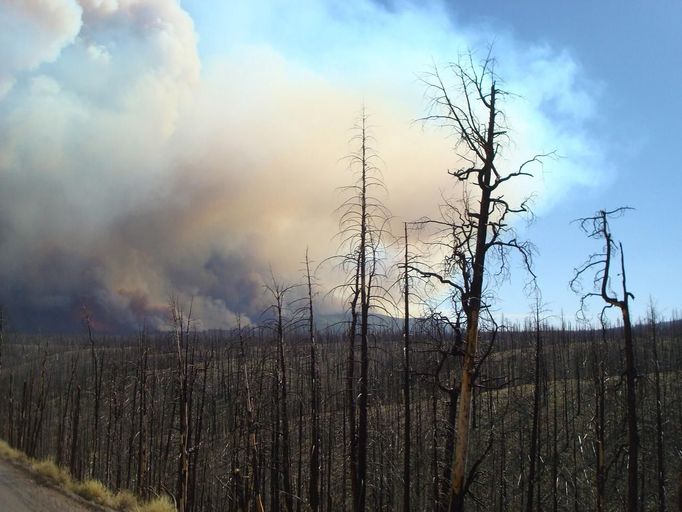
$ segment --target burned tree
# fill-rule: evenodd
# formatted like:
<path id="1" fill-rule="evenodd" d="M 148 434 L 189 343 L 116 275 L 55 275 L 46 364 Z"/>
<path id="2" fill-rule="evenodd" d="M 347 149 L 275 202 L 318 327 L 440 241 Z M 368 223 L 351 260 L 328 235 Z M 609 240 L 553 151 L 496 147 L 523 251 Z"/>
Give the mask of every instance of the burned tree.
<path id="1" fill-rule="evenodd" d="M 576 221 L 584 233 L 590 238 L 601 241 L 603 245 L 602 251 L 591 255 L 582 265 L 575 269 L 574 276 L 570 282 L 571 289 L 581 294 L 581 313 L 584 314 L 584 308 L 587 300 L 593 297 L 600 297 L 606 304 L 602 310 L 602 317 L 608 308 L 617 308 L 622 315 L 625 359 L 627 438 L 628 475 L 627 508 L 628 512 L 636 512 L 638 505 L 638 461 L 639 437 L 637 421 L 636 392 L 637 371 L 635 362 L 634 341 L 631 323 L 629 301 L 635 297 L 628 289 L 627 285 L 624 254 L 622 244 L 614 241 L 609 224 L 609 219 L 618 217 L 631 208 L 622 207 L 611 211 L 601 210 L 590 217 L 581 218 Z M 621 296 L 611 289 L 611 283 L 613 258 L 620 256 L 620 278 Z M 592 291 L 582 294 L 581 279 L 588 274 L 592 275 Z"/>
<path id="2" fill-rule="evenodd" d="M 346 394 L 350 440 L 350 470 L 354 512 L 364 511 L 366 506 L 367 481 L 369 368 L 369 318 L 371 309 L 380 307 L 380 287 L 378 281 L 382 274 L 382 267 L 379 255 L 385 225 L 389 216 L 388 212 L 375 193 L 384 188 L 380 172 L 375 163 L 378 157 L 371 147 L 372 138 L 368 128 L 368 117 L 364 109 L 354 129 L 355 133 L 350 142 L 358 147 L 348 158 L 350 169 L 356 174 L 354 183 L 342 189 L 349 195 L 338 209 L 340 216 L 340 248 L 342 252 L 342 266 L 349 274 L 348 280 L 341 288 L 346 291 L 350 290 L 348 301 L 351 319 L 348 334 L 348 364 L 346 376 Z M 356 356 L 355 344 L 358 337 L 360 342 L 360 374 L 357 381 L 355 375 Z"/>
<path id="3" fill-rule="evenodd" d="M 311 275 L 308 253 L 306 248 L 305 262 L 308 305 L 308 333 L 310 345 L 310 409 L 312 420 L 310 459 L 309 502 L 311 511 L 316 512 L 320 511 L 320 471 L 321 467 L 320 454 L 321 441 L 320 418 L 320 379 L 317 366 L 317 345 L 315 335 L 315 327 L 313 297 L 313 283 Z"/>
<path id="4" fill-rule="evenodd" d="M 176 365 L 177 400 L 179 412 L 179 453 L 177 474 L 176 495 L 177 508 L 179 512 L 185 512 L 190 509 L 189 495 L 190 473 L 190 422 L 191 386 L 190 380 L 191 367 L 188 356 L 189 348 L 189 341 L 191 330 L 191 306 L 186 318 L 174 297 L 169 304 L 172 322 L 172 334 L 175 347 Z"/>
<path id="5" fill-rule="evenodd" d="M 282 478 L 285 509 L 288 512 L 293 512 L 294 508 L 293 501 L 291 470 L 291 459 L 288 394 L 288 372 L 285 357 L 285 330 L 286 326 L 284 317 L 286 306 L 285 297 L 292 290 L 293 286 L 284 285 L 277 281 L 273 274 L 271 284 L 265 286 L 274 301 L 270 308 L 274 314 L 274 327 L 276 334 L 277 355 L 276 376 L 278 392 L 275 401 L 278 407 L 277 422 L 277 433 L 276 446 L 281 447 L 274 473 L 280 473 Z M 273 496 L 272 499 L 279 501 L 279 496 Z"/>
<path id="6" fill-rule="evenodd" d="M 408 225 L 404 222 L 404 232 L 405 244 L 403 268 L 404 270 L 403 280 L 404 310 L 404 321 L 403 336 L 404 340 L 403 353 L 403 388 L 404 410 L 404 448 L 403 471 L 403 512 L 409 512 L 410 508 L 411 466 L 411 411 L 410 388 L 410 312 L 409 308 L 410 302 L 409 250 L 408 235 Z"/>
<path id="7" fill-rule="evenodd" d="M 465 163 L 464 167 L 448 173 L 464 186 L 465 197 L 461 204 L 448 204 L 443 210 L 446 218 L 440 221 L 425 220 L 424 225 L 436 225 L 449 241 L 444 244 L 443 267 L 439 272 L 426 271 L 423 267 L 413 266 L 417 273 L 449 286 L 454 301 L 459 302 L 465 318 L 465 333 L 462 349 L 462 363 L 456 431 L 457 437 L 453 455 L 449 510 L 462 511 L 467 487 L 467 463 L 472 396 L 480 362 L 479 337 L 483 315 L 488 311 L 489 303 L 484 296 L 490 260 L 496 256 L 502 272 L 506 269 L 510 251 L 518 252 L 527 270 L 531 269 L 531 244 L 518 240 L 510 223 L 513 217 L 529 213 L 527 201 L 512 205 L 504 196 L 505 186 L 515 180 L 530 176 L 529 167 L 547 155 L 537 155 L 510 170 L 504 170 L 503 149 L 509 142 L 505 116 L 500 104 L 509 94 L 499 87 L 493 60 L 489 55 L 479 64 L 475 64 L 473 55 L 469 54 L 458 62 L 450 65 L 448 71 L 454 82 L 450 85 L 437 68 L 424 79 L 430 99 L 430 113 L 424 119 L 451 131 L 457 141 L 458 156 Z"/>
<path id="8" fill-rule="evenodd" d="M 666 512 L 666 491 L 665 487 L 666 475 L 664 440 L 664 428 L 662 387 L 661 376 L 661 371 L 658 347 L 659 340 L 657 335 L 659 319 L 654 303 L 651 300 L 648 310 L 648 319 L 650 323 L 654 365 L 655 405 L 656 427 L 656 466 L 658 498 L 658 512 Z"/>

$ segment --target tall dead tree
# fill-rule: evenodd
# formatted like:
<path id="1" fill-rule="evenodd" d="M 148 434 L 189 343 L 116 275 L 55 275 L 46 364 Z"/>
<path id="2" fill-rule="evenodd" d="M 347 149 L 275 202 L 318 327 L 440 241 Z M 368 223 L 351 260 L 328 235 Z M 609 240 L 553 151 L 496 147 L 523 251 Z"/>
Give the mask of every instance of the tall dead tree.
<path id="1" fill-rule="evenodd" d="M 606 366 L 605 359 L 607 351 L 606 320 L 602 314 L 601 319 L 601 350 L 596 343 L 592 347 L 594 363 L 593 369 L 594 373 L 593 383 L 594 381 L 595 402 L 594 423 L 596 467 L 595 466 L 596 499 L 595 508 L 596 512 L 603 512 L 605 505 L 606 461 L 606 452 L 605 448 L 606 432 L 606 415 L 605 411 L 606 399 Z"/>
<path id="2" fill-rule="evenodd" d="M 305 259 L 308 305 L 308 331 L 310 347 L 310 405 L 312 420 L 310 459 L 309 469 L 310 473 L 309 488 L 309 502 L 311 511 L 316 512 L 320 511 L 320 452 L 321 442 L 320 419 L 320 384 L 317 366 L 317 348 L 316 344 L 313 299 L 313 289 L 308 252 L 307 249 Z"/>
<path id="3" fill-rule="evenodd" d="M 405 240 L 403 285 L 404 317 L 403 340 L 404 338 L 403 355 L 403 389 L 404 411 L 404 443 L 403 466 L 403 512 L 409 512 L 411 509 L 410 504 L 411 474 L 411 412 L 410 389 L 410 311 L 409 262 L 408 224 L 404 222 L 404 236 Z"/>
<path id="4" fill-rule="evenodd" d="M 570 282 L 571 288 L 578 293 L 582 293 L 581 278 L 588 273 L 592 276 L 593 291 L 581 294 L 581 312 L 590 297 L 600 297 L 606 304 L 603 310 L 614 307 L 619 310 L 622 318 L 625 360 L 626 397 L 627 443 L 628 471 L 627 512 L 636 512 L 638 508 L 638 462 L 639 440 L 636 400 L 636 386 L 637 374 L 634 349 L 634 340 L 631 323 L 629 301 L 635 297 L 628 289 L 627 285 L 624 254 L 622 244 L 614 241 L 609 224 L 609 219 L 620 216 L 630 208 L 622 207 L 611 211 L 601 210 L 597 212 L 593 216 L 577 219 L 580 228 L 588 237 L 603 242 L 602 251 L 591 255 L 582 265 L 575 269 L 574 276 Z M 613 258 L 620 255 L 620 278 L 621 296 L 612 290 L 611 285 Z"/>
<path id="5" fill-rule="evenodd" d="M 289 416 L 288 397 L 288 373 L 285 358 L 285 350 L 284 343 L 285 327 L 284 314 L 286 305 L 285 296 L 294 287 L 282 285 L 272 276 L 272 284 L 265 286 L 275 301 L 271 307 L 275 315 L 275 327 L 277 339 L 277 368 L 276 372 L 279 392 L 277 403 L 279 409 L 278 442 L 281 447 L 282 458 L 280 466 L 280 470 L 283 482 L 284 501 L 287 512 L 294 511 L 293 500 L 294 496 L 292 490 Z"/>
<path id="6" fill-rule="evenodd" d="M 660 362 L 658 351 L 658 336 L 657 327 L 659 320 L 654 304 L 651 302 L 648 309 L 648 317 L 651 329 L 651 334 L 654 363 L 654 376 L 656 407 L 655 405 L 656 417 L 656 455 L 658 502 L 658 512 L 666 512 L 666 491 L 665 487 L 666 477 L 664 438 L 664 428 L 662 388 Z"/>
<path id="7" fill-rule="evenodd" d="M 101 355 L 99 358 L 97 353 L 92 328 L 92 318 L 90 313 L 86 306 L 83 306 L 83 320 L 86 326 L 90 350 L 92 369 L 92 373 L 94 381 L 94 410 L 92 432 L 91 460 L 90 475 L 95 478 L 98 459 L 97 458 L 99 447 L 99 421 L 102 385 L 102 366 Z"/>
<path id="8" fill-rule="evenodd" d="M 254 408 L 254 404 L 250 386 L 249 371 L 245 349 L 240 316 L 238 316 L 238 333 L 244 378 L 246 413 L 246 421 L 248 437 L 248 459 L 250 464 L 251 490 L 244 498 L 244 506 L 239 512 L 249 512 L 250 495 L 254 495 L 255 507 L 255 512 L 264 512 L 263 500 L 261 494 L 261 487 L 259 465 L 259 457 L 257 437 L 257 425 Z"/>
<path id="9" fill-rule="evenodd" d="M 530 177 L 529 166 L 547 155 L 537 155 L 511 170 L 505 170 L 500 157 L 503 149 L 509 140 L 501 103 L 509 94 L 498 86 L 493 59 L 488 55 L 480 64 L 476 64 L 471 53 L 447 67 L 453 83 L 447 82 L 438 69 L 424 78 L 430 100 L 430 113 L 423 120 L 437 124 L 451 131 L 457 141 L 458 156 L 465 165 L 460 169 L 448 171 L 465 188 L 465 199 L 461 205 L 448 205 L 448 215 L 455 218 L 432 222 L 450 233 L 451 241 L 444 256 L 444 268 L 442 272 L 431 272 L 415 266 L 415 270 L 424 277 L 433 278 L 451 287 L 453 299 L 459 301 L 466 319 L 466 331 L 464 343 L 456 428 L 457 436 L 452 467 L 449 507 L 450 511 L 463 511 L 466 486 L 472 396 L 479 360 L 479 334 L 482 314 L 490 307 L 484 296 L 487 268 L 493 252 L 501 266 L 505 268 L 509 251 L 517 251 L 529 271 L 531 263 L 531 244 L 518 241 L 510 224 L 513 216 L 530 212 L 525 201 L 517 205 L 510 204 L 504 196 L 505 185 L 520 178 Z"/>
<path id="10" fill-rule="evenodd" d="M 148 348 L 146 338 L 146 333 L 143 329 L 139 336 L 139 351 L 138 368 L 140 415 L 139 413 L 138 468 L 136 482 L 136 493 L 140 496 L 145 497 L 147 493 L 146 486 L 148 459 L 148 425 L 149 421 L 148 414 L 148 385 L 147 381 L 148 377 Z"/>
<path id="11" fill-rule="evenodd" d="M 176 503 L 178 512 L 187 512 L 189 508 L 189 461 L 190 409 L 190 364 L 188 358 L 189 339 L 191 324 L 191 306 L 186 318 L 174 297 L 170 304 L 176 360 L 177 401 L 179 412 L 179 452 L 176 493 Z"/>
<path id="12" fill-rule="evenodd" d="M 533 403 L 531 437 L 529 456 L 528 491 L 527 490 L 526 512 L 532 512 L 533 508 L 533 500 L 535 489 L 537 485 L 536 478 L 536 472 L 540 452 L 539 443 L 540 396 L 541 396 L 543 352 L 540 311 L 540 300 L 538 297 L 535 307 L 535 345 L 534 368 Z"/>
<path id="13" fill-rule="evenodd" d="M 377 306 L 379 286 L 377 282 L 382 273 L 379 252 L 382 242 L 383 231 L 389 215 L 374 191 L 384 188 L 379 169 L 374 163 L 377 157 L 371 146 L 372 137 L 369 133 L 368 117 L 364 109 L 355 128 L 351 143 L 357 145 L 357 149 L 348 156 L 350 168 L 355 174 L 354 184 L 342 188 L 349 195 L 337 210 L 340 215 L 340 242 L 342 253 L 342 267 L 348 271 L 349 279 L 342 288 L 351 292 L 349 301 L 351 320 L 348 333 L 349 353 L 346 380 L 346 390 L 350 439 L 350 470 L 354 512 L 363 512 L 366 507 L 367 481 L 369 379 L 369 310 Z M 360 376 L 355 380 L 355 343 L 358 336 L 360 344 Z"/>

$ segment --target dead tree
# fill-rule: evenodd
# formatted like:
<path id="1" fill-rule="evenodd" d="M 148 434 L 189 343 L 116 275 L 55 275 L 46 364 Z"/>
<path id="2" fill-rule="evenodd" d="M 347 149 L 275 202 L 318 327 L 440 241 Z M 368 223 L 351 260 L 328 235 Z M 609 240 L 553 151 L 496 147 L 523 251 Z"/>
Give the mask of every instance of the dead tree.
<path id="1" fill-rule="evenodd" d="M 658 503 L 658 512 L 666 512 L 666 492 L 665 487 L 666 475 L 664 439 L 664 431 L 663 406 L 660 363 L 658 351 L 657 323 L 660 322 L 652 301 L 649 306 L 648 316 L 651 329 L 651 334 L 654 363 L 654 375 L 656 407 L 656 455 Z"/>
<path id="2" fill-rule="evenodd" d="M 366 507 L 367 479 L 369 378 L 369 321 L 370 309 L 379 307 L 379 278 L 383 275 L 380 260 L 378 256 L 384 230 L 389 214 L 373 190 L 384 188 L 379 170 L 374 163 L 377 157 L 371 146 L 372 139 L 368 127 L 368 116 L 363 110 L 351 141 L 358 148 L 348 158 L 350 167 L 356 174 L 355 183 L 342 189 L 349 195 L 337 210 L 340 215 L 340 232 L 341 266 L 349 273 L 349 280 L 339 288 L 350 291 L 349 303 L 351 320 L 348 333 L 349 353 L 346 377 L 346 393 L 348 409 L 348 421 L 350 436 L 350 470 L 354 512 L 363 512 Z M 359 334 L 360 346 L 360 378 L 355 380 L 355 341 Z"/>
<path id="3" fill-rule="evenodd" d="M 147 403 L 148 387 L 147 383 L 148 373 L 148 348 L 146 342 L 146 333 L 143 329 L 139 336 L 139 351 L 138 368 L 139 390 L 140 412 L 139 416 L 138 463 L 138 468 L 136 482 L 136 492 L 139 496 L 146 497 L 146 483 L 148 460 L 147 446 L 148 438 L 148 410 Z"/>
<path id="4" fill-rule="evenodd" d="M 453 457 L 449 508 L 453 511 L 463 511 L 466 488 L 466 477 L 472 397 L 479 354 L 479 334 L 482 314 L 490 307 L 484 296 L 489 256 L 495 253 L 503 270 L 510 250 L 519 253 L 526 267 L 530 272 L 532 247 L 529 243 L 518 241 L 509 223 L 514 215 L 529 213 L 527 201 L 514 206 L 504 198 L 504 187 L 511 181 L 530 176 L 529 165 L 540 161 L 543 155 L 536 155 L 511 171 L 502 169 L 498 158 L 508 140 L 505 117 L 500 105 L 508 94 L 497 85 L 498 81 L 493 69 L 494 60 L 488 55 L 479 66 L 473 61 L 473 55 L 469 54 L 447 68 L 455 81 L 450 85 L 437 69 L 424 79 L 431 104 L 431 112 L 423 120 L 437 124 L 451 131 L 457 140 L 458 155 L 465 164 L 461 169 L 448 171 L 465 188 L 465 200 L 459 205 L 446 205 L 448 219 L 424 222 L 439 226 L 451 236 L 443 258 L 444 268 L 439 272 L 431 272 L 417 266 L 412 267 L 422 276 L 432 278 L 450 287 L 453 293 L 453 299 L 459 301 L 466 320 L 459 402 L 457 414 L 457 440 Z"/>
<path id="5" fill-rule="evenodd" d="M 411 474 L 410 470 L 411 458 L 411 419 L 410 382 L 410 313 L 409 262 L 408 224 L 404 222 L 404 235 L 405 241 L 403 286 L 404 284 L 404 321 L 403 336 L 404 342 L 403 353 L 403 388 L 404 410 L 404 442 L 403 475 L 403 511 L 407 512 L 411 511 L 410 502 Z"/>
<path id="6" fill-rule="evenodd" d="M 284 343 L 285 327 L 284 315 L 286 306 L 285 297 L 288 292 L 292 290 L 293 286 L 285 286 L 278 282 L 273 275 L 271 284 L 265 287 L 275 301 L 271 307 L 275 315 L 275 327 L 277 339 L 277 376 L 279 395 L 277 402 L 279 408 L 278 443 L 282 451 L 282 460 L 280 466 L 284 492 L 284 501 L 287 512 L 294 512 L 291 473 L 290 433 L 289 422 L 288 391 L 288 382 Z"/>
<path id="7" fill-rule="evenodd" d="M 317 348 L 316 344 L 313 299 L 313 289 L 308 252 L 307 249 L 305 258 L 308 305 L 308 331 L 310 347 L 310 405 L 312 420 L 310 459 L 309 469 L 310 473 L 309 488 L 309 502 L 311 511 L 316 512 L 320 511 L 320 452 L 321 442 L 320 419 L 320 384 L 317 366 Z"/>
<path id="8" fill-rule="evenodd" d="M 238 317 L 238 332 L 241 354 L 241 358 L 243 362 L 244 382 L 246 394 L 245 398 L 246 404 L 246 420 L 248 436 L 248 457 L 250 464 L 250 473 L 252 482 L 251 487 L 251 492 L 255 498 L 255 508 L 256 512 L 264 512 L 264 507 L 261 492 L 261 485 L 259 475 L 259 458 L 257 438 L 257 427 L 253 400 L 250 385 L 248 367 L 244 345 L 241 323 L 241 317 Z M 245 505 L 241 512 L 248 512 L 250 499 L 250 494 L 245 495 Z"/>
<path id="9" fill-rule="evenodd" d="M 74 409 L 71 428 L 71 444 L 69 464 L 69 468 L 72 474 L 77 478 L 81 478 L 82 474 L 80 470 L 80 466 L 78 463 L 77 455 L 78 451 L 78 439 L 80 415 L 81 397 L 81 385 L 76 385 L 76 393 Z"/>
<path id="10" fill-rule="evenodd" d="M 596 346 L 592 347 L 594 362 L 594 376 L 595 408 L 594 416 L 596 468 L 595 467 L 596 493 L 596 512 L 603 512 L 605 505 L 606 461 L 606 452 L 605 447 L 606 433 L 606 415 L 605 411 L 606 397 L 606 364 L 604 360 L 606 354 L 607 342 L 605 317 L 601 316 L 601 350 Z"/>
<path id="11" fill-rule="evenodd" d="M 638 462 L 639 440 L 636 401 L 636 386 L 637 374 L 634 349 L 634 340 L 631 323 L 629 301 L 635 297 L 627 288 L 624 253 L 621 243 L 616 244 L 610 230 L 609 219 L 620 216 L 630 208 L 622 207 L 611 211 L 601 210 L 597 212 L 593 216 L 577 219 L 580 228 L 588 237 L 601 241 L 603 245 L 602 251 L 591 255 L 582 265 L 575 269 L 574 276 L 570 282 L 571 288 L 581 294 L 581 313 L 584 314 L 584 308 L 587 300 L 593 297 L 600 297 L 607 304 L 602 311 L 602 316 L 607 308 L 616 307 L 622 315 L 625 359 L 626 401 L 628 473 L 627 512 L 636 512 L 638 505 Z M 613 259 L 620 254 L 620 277 L 621 297 L 611 289 L 611 280 Z M 582 293 L 581 278 L 587 274 L 592 275 L 593 291 Z"/>
<path id="12" fill-rule="evenodd" d="M 92 368 L 92 373 L 94 381 L 94 410 L 92 431 L 91 460 L 90 474 L 94 478 L 97 470 L 99 442 L 99 416 L 101 400 L 102 380 L 102 366 L 101 355 L 98 359 L 92 328 L 92 318 L 90 313 L 86 306 L 83 306 L 82 312 L 83 316 L 83 320 L 86 327 L 90 349 Z"/>
<path id="13" fill-rule="evenodd" d="M 537 298 L 535 309 L 535 349 L 534 366 L 533 405 L 531 439 L 529 457 L 528 492 L 527 490 L 526 512 L 532 512 L 533 508 L 533 499 L 536 486 L 539 486 L 536 481 L 536 471 L 538 463 L 540 450 L 539 445 L 539 433 L 540 401 L 542 381 L 541 377 L 543 360 L 543 347 L 541 329 L 540 304 L 540 299 Z"/>
<path id="14" fill-rule="evenodd" d="M 189 508 L 189 460 L 190 398 L 190 364 L 188 360 L 188 352 L 191 323 L 191 306 L 186 318 L 174 297 L 170 303 L 176 359 L 177 400 L 179 412 L 179 426 L 180 444 L 177 475 L 176 502 L 178 512 L 187 512 Z"/>

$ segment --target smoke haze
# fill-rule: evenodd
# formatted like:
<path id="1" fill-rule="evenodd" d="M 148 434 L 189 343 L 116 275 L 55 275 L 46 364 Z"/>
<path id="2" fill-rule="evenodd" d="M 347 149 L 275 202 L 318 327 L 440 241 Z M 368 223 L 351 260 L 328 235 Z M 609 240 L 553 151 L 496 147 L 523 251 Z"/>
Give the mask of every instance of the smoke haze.
<path id="1" fill-rule="evenodd" d="M 156 328 L 165 325 L 168 296 L 194 297 L 194 314 L 205 328 L 233 326 L 236 314 L 255 322 L 268 302 L 262 287 L 272 271 L 289 281 L 298 280 L 306 245 L 317 262 L 334 253 L 337 221 L 332 212 L 340 202 L 339 188 L 352 178 L 342 157 L 350 152 L 351 128 L 363 103 L 367 106 L 388 191 L 386 202 L 398 219 L 413 219 L 436 212 L 441 195 L 454 193 L 445 170 L 459 165 L 446 132 L 413 121 L 425 114 L 424 87 L 418 78 L 433 62 L 441 64 L 492 39 L 507 88 L 520 94 L 507 108 L 515 143 L 505 156 L 510 166 L 551 149 L 571 157 L 550 162 L 552 170 L 511 193 L 519 197 L 538 192 L 538 209 L 546 208 L 573 188 L 603 179 L 598 142 L 583 126 L 594 113 L 593 89 L 569 54 L 541 45 L 523 45 L 510 35 L 490 34 L 477 27 L 462 27 L 436 3 L 420 8 L 355 1 L 340 10 L 324 2 L 259 2 L 221 17 L 221 6 L 215 6 L 215 22 L 224 21 L 224 32 L 202 34 L 188 11 L 175 0 L 0 0 L 0 298 L 13 329 L 34 330 L 77 330 L 82 305 L 90 308 L 98 328 L 111 331 L 133 329 L 145 322 Z"/>

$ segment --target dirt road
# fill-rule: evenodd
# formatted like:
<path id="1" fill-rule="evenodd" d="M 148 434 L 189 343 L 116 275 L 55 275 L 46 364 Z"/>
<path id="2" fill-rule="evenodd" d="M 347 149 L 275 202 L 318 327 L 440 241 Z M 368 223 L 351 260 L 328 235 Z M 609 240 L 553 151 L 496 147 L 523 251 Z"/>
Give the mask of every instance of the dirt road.
<path id="1" fill-rule="evenodd" d="M 22 469 L 14 466 L 6 461 L 0 459 L 0 511 L 5 512 L 93 512 L 87 508 L 57 491 L 38 483 L 29 473 Z"/>

